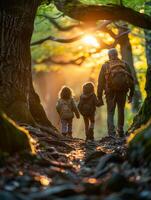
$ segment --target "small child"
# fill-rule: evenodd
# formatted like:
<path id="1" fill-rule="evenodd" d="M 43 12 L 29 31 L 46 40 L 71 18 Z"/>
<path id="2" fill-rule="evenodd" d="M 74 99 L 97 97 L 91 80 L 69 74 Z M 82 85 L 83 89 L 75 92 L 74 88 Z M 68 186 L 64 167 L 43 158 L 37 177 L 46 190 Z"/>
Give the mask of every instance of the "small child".
<path id="1" fill-rule="evenodd" d="M 100 107 L 100 104 L 94 92 L 94 84 L 90 82 L 83 84 L 83 94 L 80 96 L 80 100 L 78 106 L 80 112 L 84 119 L 85 127 L 86 140 L 94 140 L 94 132 L 95 116 L 96 106 Z"/>
<path id="2" fill-rule="evenodd" d="M 56 105 L 56 109 L 60 117 L 61 121 L 62 130 L 62 134 L 65 136 L 68 136 L 72 138 L 72 123 L 74 116 L 74 112 L 78 120 L 80 117 L 79 112 L 73 99 L 73 94 L 72 90 L 68 87 L 64 86 L 65 87 L 62 87 L 59 93 L 59 98 Z"/>

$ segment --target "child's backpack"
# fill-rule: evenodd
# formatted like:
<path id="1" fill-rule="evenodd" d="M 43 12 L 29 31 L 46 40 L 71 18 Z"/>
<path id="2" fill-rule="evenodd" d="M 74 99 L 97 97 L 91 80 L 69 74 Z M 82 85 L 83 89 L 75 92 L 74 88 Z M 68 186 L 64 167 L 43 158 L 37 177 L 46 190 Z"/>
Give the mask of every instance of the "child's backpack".
<path id="1" fill-rule="evenodd" d="M 74 114 L 72 110 L 72 99 L 66 100 L 60 99 L 60 115 L 61 119 L 68 120 L 73 118 L 74 116 Z"/>
<path id="2" fill-rule="evenodd" d="M 106 73 L 106 77 L 107 89 L 110 89 L 116 91 L 127 91 L 134 85 L 134 81 L 132 75 L 128 72 L 126 68 L 126 64 L 123 61 L 119 60 L 112 60 L 107 62 L 108 66 L 109 66 Z"/>
<path id="3" fill-rule="evenodd" d="M 92 115 L 92 113 L 93 115 L 95 111 L 95 107 L 93 95 L 87 98 L 80 98 L 80 103 L 79 101 L 78 108 L 79 110 L 81 115 L 88 117 Z"/>

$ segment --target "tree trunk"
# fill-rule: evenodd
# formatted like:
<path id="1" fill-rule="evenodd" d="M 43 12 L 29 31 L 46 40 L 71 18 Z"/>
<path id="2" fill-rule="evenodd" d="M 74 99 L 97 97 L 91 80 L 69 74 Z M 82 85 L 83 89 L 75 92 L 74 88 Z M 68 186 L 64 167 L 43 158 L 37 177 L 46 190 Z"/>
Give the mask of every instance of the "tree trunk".
<path id="1" fill-rule="evenodd" d="M 135 84 L 135 91 L 133 100 L 132 105 L 132 111 L 134 112 L 138 112 L 139 108 L 140 110 L 140 105 L 142 98 L 141 94 L 138 80 L 136 72 L 134 65 L 132 50 L 131 44 L 129 40 L 128 34 L 126 34 L 119 40 L 121 55 L 122 55 L 122 59 L 126 61 L 129 65 L 131 68 L 132 73 L 134 78 Z M 124 28 L 119 28 L 119 34 L 123 34 L 121 33 L 125 32 L 125 30 Z M 127 24 L 122 25 L 125 26 L 127 29 Z"/>
<path id="2" fill-rule="evenodd" d="M 131 126 L 129 130 L 129 132 L 132 132 L 137 129 L 142 125 L 147 123 L 151 117 L 151 31 L 147 30 L 145 30 L 146 44 L 146 52 L 147 62 L 148 66 L 146 76 L 146 86 L 145 84 L 146 97 L 142 106 L 140 110 L 133 120 L 133 124 Z M 149 2 L 145 4 L 147 4 L 151 6 L 151 2 Z"/>
<path id="3" fill-rule="evenodd" d="M 31 65 L 31 60 L 30 45 L 36 11 L 40 2 L 39 0 L 1 0 L 0 3 L 0 108 L 6 113 L 13 119 L 18 122 L 23 123 L 28 123 L 33 124 L 37 123 L 48 126 L 52 126 L 47 118 L 39 99 L 38 95 L 35 93 L 32 82 Z"/>

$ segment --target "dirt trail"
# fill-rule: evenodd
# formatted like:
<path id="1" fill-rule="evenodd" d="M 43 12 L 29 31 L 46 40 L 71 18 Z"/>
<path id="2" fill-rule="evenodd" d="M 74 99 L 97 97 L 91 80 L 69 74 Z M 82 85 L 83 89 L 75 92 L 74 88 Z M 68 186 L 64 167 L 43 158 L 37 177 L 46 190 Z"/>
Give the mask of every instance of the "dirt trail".
<path id="1" fill-rule="evenodd" d="M 104 199 L 116 192 L 120 192 L 124 188 L 129 188 L 133 189 L 133 184 L 128 179 L 134 177 L 133 172 L 129 165 L 125 160 L 126 158 L 126 150 L 125 141 L 121 139 L 113 139 L 108 137 L 104 138 L 100 141 L 89 142 L 79 139 L 71 139 L 53 140 L 45 133 L 34 135 L 35 139 L 39 140 L 37 147 L 37 156 L 22 155 L 22 157 L 18 155 L 11 157 L 5 155 L 1 156 L 0 169 L 0 173 L 1 177 L 0 182 L 0 200 L 65 200 L 63 199 L 72 200 L 95 200 Z"/>

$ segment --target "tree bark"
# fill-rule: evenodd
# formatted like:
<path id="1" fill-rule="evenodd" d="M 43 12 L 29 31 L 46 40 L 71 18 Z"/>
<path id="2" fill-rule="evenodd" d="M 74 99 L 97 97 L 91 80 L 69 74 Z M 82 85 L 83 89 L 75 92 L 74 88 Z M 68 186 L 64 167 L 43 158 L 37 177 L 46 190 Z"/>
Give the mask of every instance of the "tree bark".
<path id="1" fill-rule="evenodd" d="M 132 111 L 134 112 L 138 112 L 139 108 L 140 110 L 140 105 L 142 98 L 141 91 L 140 93 L 140 88 L 136 72 L 134 65 L 132 50 L 131 44 L 129 38 L 128 34 L 125 34 L 125 35 L 119 39 L 120 49 L 122 57 L 122 59 L 126 61 L 129 65 L 131 69 L 132 74 L 133 74 L 135 85 L 135 89 L 132 105 Z M 125 32 L 125 30 L 124 28 L 119 28 L 119 34 L 123 34 L 121 33 Z M 127 24 L 124 24 L 125 28 L 127 28 Z"/>
<path id="2" fill-rule="evenodd" d="M 34 20 L 37 9 L 40 3 L 40 0 L 1 0 L 0 5 L 0 109 L 4 111 L 10 117 L 16 121 L 22 123 L 28 123 L 32 124 L 39 123 L 42 125 L 52 126 L 52 125 L 47 118 L 39 99 L 38 95 L 35 93 L 32 82 L 31 63 L 30 43 L 34 25 Z"/>
<path id="3" fill-rule="evenodd" d="M 146 83 L 145 85 L 146 97 L 142 106 L 138 113 L 135 117 L 131 126 L 129 130 L 129 132 L 132 132 L 140 127 L 141 127 L 141 125 L 145 124 L 150 120 L 151 116 L 151 31 L 149 30 L 145 30 L 146 42 L 146 50 L 147 64 L 148 66 L 146 76 Z M 147 2 L 148 6 L 151 6 L 151 2 Z M 151 16 L 151 13 L 150 14 Z"/>

